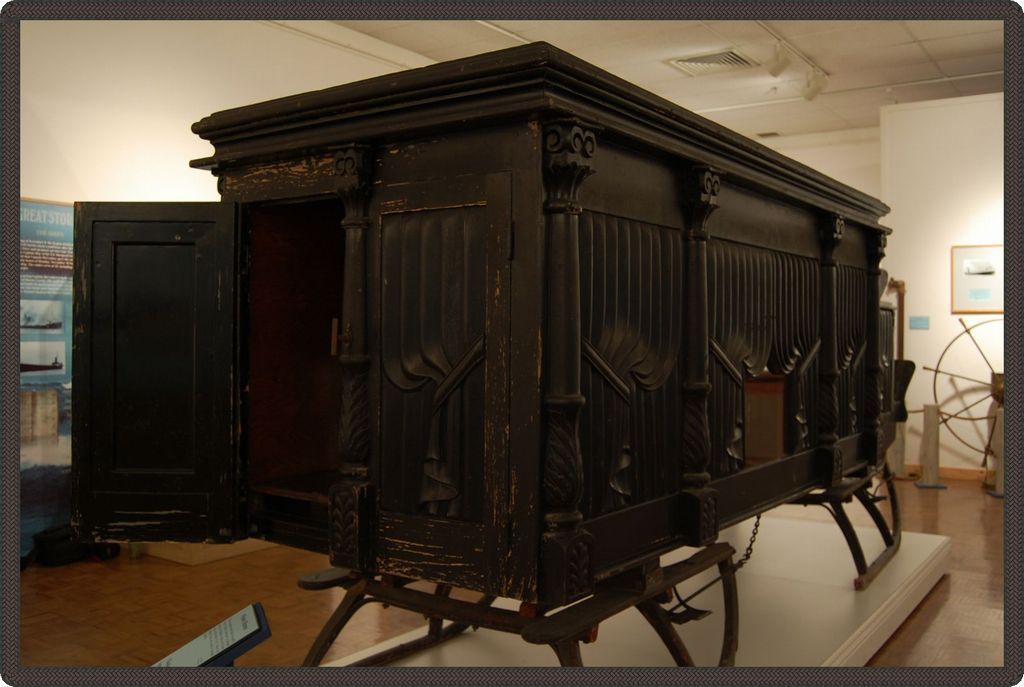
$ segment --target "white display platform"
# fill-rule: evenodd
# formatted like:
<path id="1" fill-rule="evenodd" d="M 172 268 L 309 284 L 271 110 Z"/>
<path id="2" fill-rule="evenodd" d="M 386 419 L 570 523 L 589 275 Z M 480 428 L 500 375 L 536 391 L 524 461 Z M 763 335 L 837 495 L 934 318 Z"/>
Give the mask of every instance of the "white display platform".
<path id="1" fill-rule="evenodd" d="M 799 519 L 803 506 L 785 506 L 763 515 L 752 558 L 737 574 L 739 605 L 739 647 L 736 658 L 737 666 L 862 666 L 880 648 L 949 568 L 950 540 L 943 536 L 904 532 L 899 552 L 863 592 L 854 590 L 855 568 L 841 531 L 833 522 Z M 464 666 L 489 667 L 558 666 L 554 652 L 548 646 L 528 644 L 517 635 L 481 629 L 461 635 L 443 644 L 391 664 L 395 666 Z M 639 612 L 630 609 L 601 624 L 596 642 L 580 646 L 584 666 L 674 666 L 669 653 Z M 720 585 L 716 584 L 690 602 L 693 606 L 714 611 L 710 617 L 676 627 L 698 666 L 716 666 L 721 644 L 723 617 Z M 325 665 L 342 666 L 382 650 L 424 635 L 426 628 L 415 630 Z M 753 519 L 723 531 L 721 539 L 734 545 L 737 560 L 746 548 Z M 883 548 L 880 536 L 873 527 L 856 527 L 869 562 Z M 715 577 L 713 570 L 680 586 L 683 595 Z M 662 557 L 662 565 L 687 557 L 693 550 L 683 549 Z M 498 600 L 501 607 L 516 608 L 514 600 Z"/>

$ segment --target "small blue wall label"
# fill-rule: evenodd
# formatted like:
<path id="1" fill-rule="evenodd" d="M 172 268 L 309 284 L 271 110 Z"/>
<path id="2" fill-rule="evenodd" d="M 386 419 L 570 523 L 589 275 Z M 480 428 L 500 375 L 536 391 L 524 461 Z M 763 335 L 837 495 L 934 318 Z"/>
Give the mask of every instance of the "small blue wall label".
<path id="1" fill-rule="evenodd" d="M 909 316 L 909 329 L 928 330 L 930 325 L 929 316 Z"/>
<path id="2" fill-rule="evenodd" d="M 973 301 L 988 301 L 992 299 L 992 293 L 990 288 L 971 288 L 969 291 L 969 299 Z"/>

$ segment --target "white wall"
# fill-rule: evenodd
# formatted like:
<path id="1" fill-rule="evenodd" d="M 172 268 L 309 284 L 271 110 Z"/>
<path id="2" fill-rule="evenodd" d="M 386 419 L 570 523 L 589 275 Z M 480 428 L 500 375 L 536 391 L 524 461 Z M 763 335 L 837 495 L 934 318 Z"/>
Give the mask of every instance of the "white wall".
<path id="1" fill-rule="evenodd" d="M 211 147 L 189 131 L 192 123 L 214 111 L 353 81 L 433 62 L 427 58 L 342 27 L 323 22 L 61 21 L 28 21 L 21 24 L 21 196 L 67 203 L 76 200 L 216 200 L 217 196 L 212 175 L 188 168 L 188 160 L 211 154 Z M 762 139 L 763 143 L 842 182 L 876 196 L 880 194 L 878 128 Z"/>
<path id="2" fill-rule="evenodd" d="M 878 197 L 881 191 L 880 130 L 875 127 L 759 139 L 761 143 L 787 156 L 872 196 Z"/>
<path id="3" fill-rule="evenodd" d="M 433 62 L 425 58 L 347 29 L 322 22 L 208 21 L 27 21 L 21 23 L 20 87 L 21 147 L 21 196 L 51 201 L 100 200 L 218 200 L 213 177 L 206 171 L 189 169 L 189 160 L 212 154 L 212 147 L 189 131 L 192 123 L 215 111 L 354 81 Z"/>
<path id="4" fill-rule="evenodd" d="M 905 357 L 916 362 L 918 368 L 908 394 L 908 406 L 912 411 L 933 400 L 933 374 L 922 369 L 923 365 L 934 367 L 945 345 L 963 330 L 957 319 L 962 316 L 969 325 L 1003 315 L 952 315 L 950 299 L 950 246 L 961 244 L 1003 244 L 1003 97 L 1000 93 L 881 107 L 881 197 L 893 210 L 882 222 L 893 228 L 884 265 L 892 277 L 907 282 L 907 315 L 930 317 L 929 330 L 907 330 Z M 984 381 L 989 379 L 989 369 L 966 336 L 961 338 L 943 364 L 943 368 Z M 940 465 L 956 467 L 980 467 L 981 455 L 963 447 L 946 429 L 941 429 Z M 1002 324 L 976 329 L 980 344 L 996 369 L 1003 371 Z M 916 414 L 908 424 L 906 462 L 918 463 L 922 415 Z M 960 423 L 955 426 L 962 435 L 979 442 L 978 431 L 987 436 L 987 428 Z M 940 399 L 956 393 L 949 378 L 939 378 Z M 989 407 L 987 400 L 972 411 L 983 416 Z M 963 394 L 969 400 L 980 397 L 972 392 Z M 965 392 L 972 384 L 965 382 L 959 389 Z"/>

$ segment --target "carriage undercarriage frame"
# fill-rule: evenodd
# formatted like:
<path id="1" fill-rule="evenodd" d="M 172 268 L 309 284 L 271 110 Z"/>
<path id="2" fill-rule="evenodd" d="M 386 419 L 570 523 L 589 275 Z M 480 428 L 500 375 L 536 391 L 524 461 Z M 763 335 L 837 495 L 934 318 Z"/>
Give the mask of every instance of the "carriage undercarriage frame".
<path id="1" fill-rule="evenodd" d="M 474 603 L 450 597 L 452 586 L 437 583 L 433 594 L 408 588 L 414 580 L 388 575 L 366 575 L 335 567 L 300 577 L 298 586 L 311 591 L 342 587 L 347 592 L 318 634 L 301 665 L 318 666 L 344 627 L 363 606 L 376 602 L 422 614 L 429 622 L 424 636 L 378 652 L 348 665 L 353 667 L 386 665 L 439 645 L 471 629 L 480 627 L 519 635 L 529 643 L 550 645 L 562 667 L 582 667 L 580 644 L 597 641 L 599 624 L 622 612 L 635 608 L 652 627 L 678 666 L 695 667 L 694 660 L 674 625 L 703 619 L 708 613 L 687 607 L 685 612 L 670 615 L 664 606 L 677 598 L 674 587 L 716 566 L 722 589 L 725 616 L 719 666 L 734 666 L 739 638 L 739 606 L 736 573 L 742 563 L 734 561 L 735 550 L 728 543 L 718 542 L 701 548 L 685 560 L 662 567 L 656 557 L 605 582 L 590 597 L 570 606 L 552 609 L 523 601 L 517 611 L 493 607 L 495 596 L 483 595 Z M 820 505 L 828 510 L 844 535 L 857 572 L 853 586 L 859 591 L 866 589 L 898 551 L 901 541 L 901 517 L 892 473 L 885 464 L 880 471 L 869 471 L 865 476 L 848 478 L 833 487 L 808 493 L 792 502 L 797 505 Z M 884 549 L 868 563 L 858 534 L 843 506 L 856 499 L 872 519 L 884 543 Z M 877 505 L 885 500 L 890 505 L 888 522 Z M 877 493 L 884 486 L 885 496 Z"/>

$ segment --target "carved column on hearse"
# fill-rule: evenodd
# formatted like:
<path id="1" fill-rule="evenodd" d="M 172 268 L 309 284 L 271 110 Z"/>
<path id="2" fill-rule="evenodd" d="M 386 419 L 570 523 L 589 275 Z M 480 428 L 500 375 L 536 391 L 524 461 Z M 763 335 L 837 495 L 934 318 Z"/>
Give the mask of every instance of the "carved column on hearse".
<path id="1" fill-rule="evenodd" d="M 865 435 L 865 457 L 876 466 L 881 466 L 885 458 L 884 442 L 880 421 L 883 401 L 884 371 L 882 360 L 880 320 L 881 315 L 880 302 L 882 291 L 880 263 L 884 257 L 887 240 L 884 230 L 871 235 L 868 242 L 867 297 L 866 327 L 865 412 L 863 427 Z"/>
<path id="2" fill-rule="evenodd" d="M 543 402 L 544 442 L 542 461 L 542 500 L 544 512 L 540 573 L 541 597 L 545 603 L 560 605 L 589 594 L 594 586 L 591 566 L 593 537 L 580 526 L 582 517 L 579 507 L 582 494 L 583 469 L 579 433 L 579 415 L 585 400 L 581 392 L 581 321 L 579 244 L 580 186 L 593 171 L 589 163 L 596 150 L 595 129 L 575 119 L 560 119 L 546 122 L 543 129 L 543 163 L 546 259 L 546 324 L 544 334 Z"/>
<path id="3" fill-rule="evenodd" d="M 712 214 L 719 206 L 720 174 L 710 167 L 695 164 L 686 176 L 681 190 L 686 214 L 685 248 L 686 260 L 685 320 L 688 326 L 686 335 L 683 394 L 682 487 L 684 522 L 695 523 L 695 530 L 688 533 L 687 545 L 700 546 L 712 544 L 718 537 L 717 491 L 708 487 L 710 480 L 709 467 L 711 452 L 708 405 L 711 388 L 709 376 L 708 248 L 708 223 Z"/>
<path id="4" fill-rule="evenodd" d="M 826 460 L 830 484 L 837 485 L 843 478 L 843 457 L 838 445 L 839 404 L 837 383 L 839 376 L 837 310 L 837 282 L 838 266 L 834 255 L 843 237 L 845 222 L 842 216 L 829 215 L 824 220 L 820 230 L 821 258 L 821 361 L 819 377 L 819 441 L 820 451 L 828 456 Z"/>
<path id="5" fill-rule="evenodd" d="M 367 145 L 350 144 L 337 150 L 334 157 L 335 191 L 345 207 L 341 228 L 345 235 L 344 268 L 342 286 L 342 315 L 338 334 L 339 352 L 338 359 L 342 381 L 339 444 L 341 460 L 341 479 L 329 489 L 329 553 L 331 565 L 359 570 L 367 569 L 372 559 L 372 537 L 373 493 L 369 478 L 370 438 L 368 384 L 369 364 L 367 329 L 366 239 L 370 227 L 369 208 L 371 181 L 372 151 Z"/>

